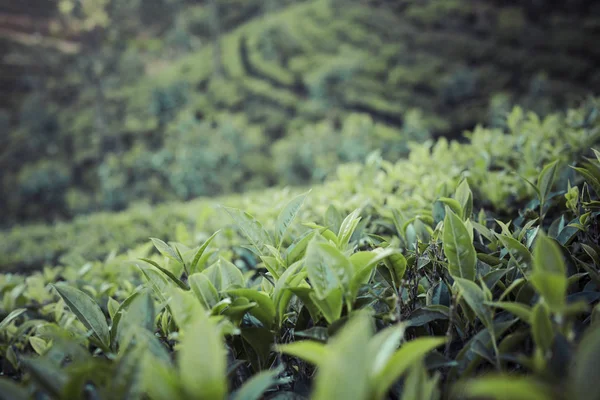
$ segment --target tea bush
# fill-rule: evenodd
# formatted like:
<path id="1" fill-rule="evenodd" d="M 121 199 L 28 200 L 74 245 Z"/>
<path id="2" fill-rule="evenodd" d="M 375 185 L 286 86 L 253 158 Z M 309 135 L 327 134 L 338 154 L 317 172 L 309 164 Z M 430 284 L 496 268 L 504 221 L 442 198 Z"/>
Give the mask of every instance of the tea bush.
<path id="1" fill-rule="evenodd" d="M 468 176 L 482 207 L 503 215 L 510 215 L 524 200 L 534 195 L 534 191 L 519 175 L 530 181 L 536 180 L 540 165 L 558 158 L 566 162 L 577 159 L 598 141 L 598 122 L 596 101 L 590 100 L 579 108 L 541 118 L 516 107 L 506 119 L 507 133 L 498 128 L 488 129 L 479 127 L 466 135 L 467 140 L 460 142 L 441 139 L 436 142 L 413 143 L 408 157 L 393 163 L 376 156 L 369 157 L 366 167 L 358 163 L 344 165 L 335 171 L 319 190 L 315 189 L 305 208 L 321 216 L 332 201 L 345 212 L 367 204 L 381 214 L 391 218 L 390 208 L 410 215 L 428 206 L 440 196 L 448 196 L 453 188 L 463 176 Z M 148 236 L 144 227 L 162 237 L 171 240 L 177 223 L 183 223 L 192 231 L 192 237 L 205 235 L 222 227 L 222 219 L 213 206 L 218 202 L 245 209 L 267 223 L 273 219 L 273 207 L 285 201 L 286 196 L 299 193 L 298 189 L 280 190 L 270 189 L 215 199 L 200 199 L 187 203 L 173 203 L 151 208 L 140 204 L 123 213 L 114 214 L 104 213 L 76 218 L 73 223 L 60 223 L 53 226 L 25 226 L 3 231 L 0 235 L 0 265 L 6 268 L 31 268 L 48 262 L 56 263 L 61 256 L 84 255 L 92 259 L 101 259 L 113 250 L 122 251 L 144 242 Z M 152 177 L 160 176 L 158 167 L 145 177 L 148 185 L 153 183 Z M 299 163 L 289 154 L 285 168 L 294 168 Z M 139 161 L 154 162 L 155 158 L 141 151 Z M 574 173 L 565 170 L 560 182 L 574 179 Z M 241 161 L 258 163 L 252 168 L 262 168 L 261 161 L 254 158 L 246 159 L 242 157 Z M 319 161 L 329 169 L 333 164 L 326 159 Z M 116 172 L 125 173 L 127 168 L 115 168 Z M 415 122 L 413 130 L 420 132 Z M 40 236 L 48 239 L 40 243 Z M 278 173 L 284 173 L 285 169 L 278 169 Z"/>
<path id="2" fill-rule="evenodd" d="M 579 109 L 542 119 L 515 108 L 507 119 L 508 134 L 479 128 L 463 143 L 444 141 L 414 145 L 408 159 L 391 164 L 373 152 L 364 164 L 343 165 L 334 178 L 308 191 L 282 189 L 219 198 L 220 208 L 210 209 L 211 199 L 146 209 L 141 206 L 126 213 L 85 217 L 56 232 L 65 249 L 80 236 L 92 241 L 99 232 L 123 246 L 98 261 L 88 256 L 106 254 L 96 245 L 66 253 L 62 265 L 45 267 L 28 275 L 0 274 L 0 337 L 0 399 L 150 398 L 155 399 L 187 398 L 442 399 L 598 399 L 596 362 L 600 356 L 600 259 L 599 254 L 600 152 L 589 148 L 600 143 L 599 114 L 593 101 Z M 39 242 L 50 236 L 46 227 L 27 228 L 29 237 Z M 19 236 L 16 230 L 1 241 L 5 245 Z M 155 236 L 141 243 L 133 238 Z M 71 238 L 59 234 L 77 231 Z"/>

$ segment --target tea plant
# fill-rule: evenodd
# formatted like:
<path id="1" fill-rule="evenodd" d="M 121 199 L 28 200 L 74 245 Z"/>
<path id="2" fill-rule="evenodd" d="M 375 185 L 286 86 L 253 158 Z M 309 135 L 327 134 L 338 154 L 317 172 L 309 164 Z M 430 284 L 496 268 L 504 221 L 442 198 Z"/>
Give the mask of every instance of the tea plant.
<path id="1" fill-rule="evenodd" d="M 266 208 L 262 215 L 234 207 L 219 207 L 220 230 L 195 240 L 185 226 L 176 227 L 178 240 L 151 239 L 148 244 L 123 255 L 110 254 L 104 261 L 48 268 L 28 276 L 0 275 L 3 319 L 0 323 L 1 399 L 51 398 L 252 399 L 266 398 L 439 399 L 567 399 L 600 398 L 594 385 L 599 377 L 595 365 L 600 357 L 600 256 L 599 239 L 600 153 L 593 151 L 583 158 L 535 148 L 536 137 L 514 137 L 526 152 L 541 152 L 538 165 L 524 163 L 523 176 L 496 173 L 465 161 L 460 178 L 437 174 L 446 189 L 428 194 L 427 173 L 417 175 L 426 182 L 411 186 L 421 166 L 440 163 L 453 173 L 440 150 L 447 144 L 437 143 L 431 162 L 422 157 L 423 148 L 416 148 L 407 163 L 388 164 L 373 156 L 352 182 L 341 169 L 339 180 L 294 196 L 281 192 L 287 202 L 267 198 L 253 205 Z M 495 194 L 486 193 L 487 179 L 505 182 L 505 190 L 523 189 L 522 197 L 510 204 L 495 203 Z M 557 134 L 573 141 L 592 142 L 598 130 L 588 126 Z M 381 201 L 374 191 L 392 184 L 401 189 Z M 453 156 L 482 138 L 475 132 L 470 143 L 454 148 Z M 332 204 L 340 194 L 349 194 L 344 208 Z M 395 207 L 404 195 L 409 206 Z M 518 123 L 537 124 L 531 117 Z M 503 152 L 490 142 L 489 151 Z M 411 168 L 400 174 L 400 166 Z"/>

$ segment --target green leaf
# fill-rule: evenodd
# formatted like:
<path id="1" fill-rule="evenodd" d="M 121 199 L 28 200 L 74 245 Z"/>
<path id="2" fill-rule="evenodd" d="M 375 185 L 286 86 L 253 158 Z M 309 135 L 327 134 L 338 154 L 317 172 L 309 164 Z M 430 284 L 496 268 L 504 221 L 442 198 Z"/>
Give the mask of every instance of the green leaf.
<path id="1" fill-rule="evenodd" d="M 531 323 L 532 311 L 531 307 L 521 303 L 513 302 L 485 302 L 484 304 L 486 305 L 503 309 L 513 314 L 518 317 L 523 321 L 527 323 Z"/>
<path id="2" fill-rule="evenodd" d="M 498 238 L 507 249 L 509 253 L 520 266 L 521 268 L 526 269 L 532 264 L 532 256 L 529 250 L 521 243 L 517 240 L 510 236 L 497 234 Z"/>
<path id="3" fill-rule="evenodd" d="M 348 244 L 361 218 L 359 214 L 360 210 L 356 209 L 343 220 L 340 227 L 337 237 L 338 237 L 338 242 L 337 244 L 340 249 L 344 249 Z"/>
<path id="4" fill-rule="evenodd" d="M 61 398 L 61 393 L 68 381 L 68 378 L 62 369 L 58 368 L 57 365 L 46 358 L 40 357 L 36 358 L 22 358 L 21 362 L 23 366 L 29 373 L 35 384 L 46 391 L 55 398 Z"/>
<path id="5" fill-rule="evenodd" d="M 457 215 L 463 215 L 463 209 L 461 203 L 455 199 L 444 197 L 442 197 L 437 200 L 442 203 L 446 206 L 445 209 L 449 208 Z M 447 216 L 447 212 L 446 210 L 446 214 Z"/>
<path id="6" fill-rule="evenodd" d="M 226 207 L 223 207 L 225 211 L 229 214 L 236 224 L 241 232 L 257 251 L 259 255 L 268 255 L 268 251 L 266 248 L 266 244 L 273 245 L 272 241 L 267 231 L 263 227 L 261 223 L 248 213 L 238 209 Z"/>
<path id="7" fill-rule="evenodd" d="M 310 340 L 303 340 L 288 344 L 275 346 L 277 351 L 302 359 L 316 366 L 320 366 L 330 357 L 330 349 L 325 344 Z"/>
<path id="8" fill-rule="evenodd" d="M 468 230 L 464 222 L 453 212 L 447 206 L 446 211 L 446 216 L 444 221 L 443 244 L 444 253 L 448 259 L 448 268 L 450 273 L 453 278 L 461 278 L 473 281 L 475 279 L 476 271 L 477 255 Z"/>
<path id="9" fill-rule="evenodd" d="M 105 317 L 97 303 L 86 294 L 79 290 L 63 284 L 55 284 L 54 287 L 70 309 L 75 314 L 79 320 L 87 329 L 91 330 L 96 338 L 108 349 L 110 344 L 110 338 L 109 329 Z"/>
<path id="10" fill-rule="evenodd" d="M 313 238 L 317 234 L 316 230 L 307 231 L 307 232 L 299 238 L 298 238 L 287 248 L 286 253 L 286 261 L 288 265 L 292 265 L 295 262 L 299 260 L 305 251 L 308 245 Z"/>
<path id="11" fill-rule="evenodd" d="M 198 270 L 199 264 L 201 259 L 205 252 L 205 251 L 210 244 L 218 234 L 221 230 L 218 230 L 212 234 L 201 246 L 196 253 L 191 264 L 190 265 L 190 274 L 192 274 L 199 271 Z"/>
<path id="12" fill-rule="evenodd" d="M 404 335 L 406 326 L 403 324 L 396 324 L 377 333 L 370 341 L 368 347 L 368 352 L 372 358 L 372 364 L 369 369 L 371 376 L 375 376 L 381 372 L 387 364 L 389 360 L 397 350 Z"/>
<path id="13" fill-rule="evenodd" d="M 441 398 L 439 386 L 440 377 L 439 373 L 435 374 L 433 378 L 428 377 L 427 371 L 422 362 L 412 366 L 406 378 L 402 393 L 402 400 L 428 400 L 439 399 Z"/>
<path id="14" fill-rule="evenodd" d="M 30 397 L 27 389 L 19 385 L 15 382 L 3 377 L 0 377 L 0 400 L 28 400 Z"/>
<path id="15" fill-rule="evenodd" d="M 118 301 L 117 301 L 111 297 L 109 297 L 107 303 L 107 307 L 109 314 L 110 320 L 114 320 L 116 313 L 119 308 L 120 305 Z"/>
<path id="16" fill-rule="evenodd" d="M 473 211 L 473 195 L 468 183 L 467 179 L 463 179 L 457 188 L 454 196 L 461 206 L 462 212 L 461 216 L 464 221 L 470 218 Z"/>
<path id="17" fill-rule="evenodd" d="M 329 292 L 325 298 L 320 298 L 313 290 L 309 295 L 313 302 L 319 309 L 329 324 L 333 323 L 340 318 L 343 306 L 343 296 L 341 288 L 337 288 Z"/>
<path id="18" fill-rule="evenodd" d="M 572 368 L 570 368 L 570 377 L 569 386 L 571 395 L 567 396 L 569 399 L 578 400 L 600 400 L 600 392 L 598 389 L 598 382 L 600 382 L 600 370 L 598 367 L 598 360 L 600 360 L 600 324 L 595 323 L 588 328 L 578 346 L 575 357 L 575 362 Z"/>
<path id="19" fill-rule="evenodd" d="M 572 168 L 576 171 L 583 176 L 586 181 L 592 188 L 596 194 L 596 195 L 600 196 L 600 182 L 594 175 L 594 174 L 585 168 L 577 167 L 570 167 Z"/>
<path id="20" fill-rule="evenodd" d="M 31 346 L 38 355 L 43 355 L 45 352 L 48 346 L 47 342 L 41 338 L 34 336 L 30 336 L 29 338 L 29 342 Z"/>
<path id="21" fill-rule="evenodd" d="M 151 332 L 154 331 L 155 312 L 153 298 L 150 296 L 149 289 L 146 289 L 138 292 L 138 296 L 133 297 L 130 302 L 125 307 L 119 311 L 124 314 L 120 326 L 123 326 L 124 323 L 129 326 L 134 326 L 143 328 Z"/>
<path id="22" fill-rule="evenodd" d="M 424 358 L 431 351 L 445 343 L 446 338 L 430 337 L 421 337 L 403 344 L 398 351 L 394 353 L 385 366 L 381 371 L 373 376 L 371 382 L 371 390 L 376 394 L 375 398 L 383 398 L 392 386 L 402 375 L 408 371 L 410 367 Z"/>
<path id="23" fill-rule="evenodd" d="M 557 169 L 560 161 L 557 160 L 545 166 L 538 177 L 537 186 L 541 197 L 539 202 L 543 205 L 548 197 L 549 193 L 550 193 L 556 177 Z"/>
<path id="24" fill-rule="evenodd" d="M 112 349 L 116 349 L 116 344 L 120 328 L 119 327 L 125 311 L 135 298 L 139 296 L 141 292 L 141 290 L 133 293 L 120 304 L 117 309 L 113 317 L 112 321 L 112 325 L 110 329 L 110 341 Z"/>
<path id="25" fill-rule="evenodd" d="M 554 399 L 553 390 L 549 387 L 538 382 L 532 377 L 497 375 L 488 375 L 463 383 L 459 383 L 454 386 L 452 398 L 463 398 L 505 400 L 550 400 Z"/>
<path id="26" fill-rule="evenodd" d="M 283 208 L 278 216 L 276 224 L 277 230 L 277 247 L 279 248 L 283 240 L 284 240 L 285 234 L 291 224 L 296 217 L 306 198 L 310 191 L 309 191 L 298 196 L 293 199 Z"/>
<path id="27" fill-rule="evenodd" d="M 566 274 L 566 266 L 565 266 L 562 253 L 558 245 L 555 241 L 549 238 L 540 231 L 534 248 L 534 272 L 564 275 Z"/>
<path id="28" fill-rule="evenodd" d="M 543 355 L 550 350 L 552 346 L 554 336 L 550 316 L 546 307 L 546 306 L 541 303 L 537 303 L 533 309 L 531 320 L 532 329 L 531 329 L 535 344 L 542 352 Z"/>
<path id="29" fill-rule="evenodd" d="M 197 313 L 189 326 L 185 328 L 178 354 L 178 361 L 179 371 L 184 390 L 190 398 L 215 399 L 224 399 L 227 393 L 227 366 L 226 353 L 220 331 L 203 311 Z"/>
<path id="30" fill-rule="evenodd" d="M 264 293 L 253 289 L 234 289 L 232 290 L 228 290 L 227 293 L 236 296 L 244 297 L 251 301 L 256 302 L 259 306 L 250 310 L 250 314 L 254 315 L 257 319 L 261 321 L 266 328 L 270 328 L 274 321 L 276 316 L 276 309 L 270 297 Z"/>
<path id="31" fill-rule="evenodd" d="M 149 259 L 144 258 L 140 258 L 140 260 L 145 262 L 155 267 L 156 268 L 172 281 L 172 282 L 176 284 L 181 288 L 185 290 L 189 290 L 189 288 L 184 282 L 179 279 L 172 273 L 168 270 L 162 267 L 157 263 Z"/>
<path id="32" fill-rule="evenodd" d="M 341 224 L 343 220 L 342 216 L 335 206 L 332 204 L 330 204 L 325 214 L 325 223 L 328 228 L 334 232 L 338 232 L 340 228 Z"/>
<path id="33" fill-rule="evenodd" d="M 275 306 L 277 311 L 277 317 L 278 325 L 281 325 L 288 305 L 292 295 L 288 287 L 296 287 L 306 278 L 306 272 L 303 271 L 304 265 L 300 262 L 296 262 L 289 267 L 279 278 L 275 284 L 272 297 Z"/>
<path id="34" fill-rule="evenodd" d="M 568 284 L 568 280 L 566 276 L 566 268 L 561 251 L 557 244 L 551 239 L 539 232 L 534 249 L 534 263 L 533 268 L 534 272 L 529 279 L 536 290 L 550 307 L 552 312 L 560 312 L 565 306 Z"/>
<path id="35" fill-rule="evenodd" d="M 278 375 L 284 371 L 284 367 L 280 366 L 276 369 L 264 371 L 257 374 L 247 381 L 244 384 L 240 389 L 233 394 L 233 400 L 258 400 L 262 399 L 262 394 L 271 387 L 282 384 L 287 383 L 290 379 L 278 379 Z"/>
<path id="36" fill-rule="evenodd" d="M 24 308 L 19 308 L 21 309 L 15 309 L 0 322 L 0 332 L 9 326 L 10 323 L 22 314 L 28 310 Z"/>
<path id="37" fill-rule="evenodd" d="M 162 255 L 167 257 L 175 261 L 183 264 L 183 260 L 177 252 L 173 248 L 163 241 L 157 238 L 150 238 L 155 247 Z"/>
<path id="38" fill-rule="evenodd" d="M 492 325 L 492 313 L 484 304 L 487 300 L 484 291 L 475 283 L 465 279 L 459 278 L 455 278 L 455 284 L 459 287 L 461 295 L 471 309 L 489 330 Z"/>
<path id="39" fill-rule="evenodd" d="M 208 309 L 212 309 L 220 300 L 219 294 L 217 290 L 206 275 L 201 273 L 194 273 L 189 276 L 188 281 L 189 285 L 196 296 L 203 306 Z"/>
<path id="40" fill-rule="evenodd" d="M 543 298 L 553 312 L 561 312 L 565 306 L 565 301 L 568 285 L 568 281 L 565 277 L 555 274 L 533 273 L 529 279 L 535 289 Z"/>
<path id="41" fill-rule="evenodd" d="M 135 264 L 142 273 L 146 279 L 148 284 L 152 289 L 157 297 L 164 303 L 167 301 L 164 294 L 169 286 L 169 282 L 162 273 L 153 268 L 148 267 L 136 263 Z"/>
<path id="42" fill-rule="evenodd" d="M 211 282 L 219 293 L 223 292 L 231 288 L 244 287 L 245 285 L 245 280 L 242 273 L 239 268 L 232 263 L 222 258 L 216 263 L 202 271 L 201 273 L 208 277 Z"/>
<path id="43" fill-rule="evenodd" d="M 344 279 L 349 283 L 350 279 L 350 275 L 344 275 L 343 270 L 334 270 L 331 265 L 325 262 L 319 243 L 322 243 L 319 236 L 315 236 L 308 246 L 306 251 L 306 255 L 304 261 L 311 285 L 314 289 L 316 294 L 319 299 L 325 299 L 332 291 L 342 287 L 342 283 L 339 279 Z"/>
<path id="44" fill-rule="evenodd" d="M 365 400 L 369 398 L 369 378 L 368 374 L 369 356 L 367 349 L 369 340 L 372 334 L 372 326 L 370 317 L 364 313 L 360 313 L 359 315 L 349 320 L 337 334 L 330 340 L 327 357 L 323 358 L 320 364 L 311 398 L 315 400 L 348 399 Z"/>

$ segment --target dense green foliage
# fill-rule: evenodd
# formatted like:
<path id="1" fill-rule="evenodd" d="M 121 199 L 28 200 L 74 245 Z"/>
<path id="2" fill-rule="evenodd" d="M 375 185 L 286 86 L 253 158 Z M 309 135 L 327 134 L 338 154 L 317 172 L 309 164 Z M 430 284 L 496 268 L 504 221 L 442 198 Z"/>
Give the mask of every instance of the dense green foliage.
<path id="1" fill-rule="evenodd" d="M 592 100 L 579 109 L 541 119 L 516 107 L 506 121 L 507 130 L 477 128 L 464 143 L 441 141 L 413 145 L 408 159 L 389 163 L 373 152 L 365 163 L 340 166 L 336 177 L 306 192 L 281 190 L 195 202 L 142 213 L 86 217 L 57 229 L 78 233 L 69 241 L 92 240 L 101 228 L 136 244 L 140 239 L 117 231 L 131 222 L 152 241 L 86 264 L 82 256 L 105 254 L 101 245 L 69 253 L 62 266 L 50 266 L 29 275 L 0 274 L 0 358 L 1 364 L 0 399 L 54 398 L 185 399 L 333 398 L 370 399 L 598 399 L 596 363 L 600 356 L 600 228 L 600 153 L 589 149 L 600 144 L 600 113 Z M 34 247 L 17 249 L 18 228 L 1 239 L 22 256 Z M 225 205 L 211 210 L 212 201 Z"/>
<path id="2" fill-rule="evenodd" d="M 321 179 L 339 163 L 360 161 L 371 151 L 382 147 L 382 158 L 393 161 L 405 154 L 407 140 L 424 141 L 440 134 L 457 136 L 481 122 L 501 126 L 504 115 L 515 103 L 543 115 L 557 107 L 563 108 L 599 87 L 598 62 L 598 6 L 582 0 L 559 5 L 549 1 L 526 3 L 491 1 L 409 0 L 397 1 L 320 0 L 308 1 L 218 0 L 220 34 L 218 42 L 213 36 L 214 11 L 208 2 L 192 3 L 176 0 L 99 0 L 85 12 L 71 11 L 71 0 L 61 0 L 65 24 L 82 38 L 80 53 L 65 58 L 39 57 L 64 74 L 46 80 L 22 105 L 17 125 L 1 140 L 0 164 L 2 225 L 30 219 L 66 218 L 91 211 L 122 209 L 135 201 L 161 202 L 260 188 L 276 184 L 307 184 Z M 326 147 L 341 139 L 346 145 L 332 149 Z"/>

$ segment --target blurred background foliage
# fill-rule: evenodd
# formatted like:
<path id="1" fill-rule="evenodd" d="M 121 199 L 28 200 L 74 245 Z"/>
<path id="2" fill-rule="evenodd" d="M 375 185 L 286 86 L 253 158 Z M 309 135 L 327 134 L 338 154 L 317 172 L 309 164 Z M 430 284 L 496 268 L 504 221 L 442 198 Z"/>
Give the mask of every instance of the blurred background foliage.
<path id="1" fill-rule="evenodd" d="M 135 201 L 158 202 L 258 189 L 276 185 L 303 185 L 326 178 L 341 162 L 359 162 L 377 148 L 384 159 L 393 161 L 406 155 L 409 142 L 445 136 L 456 138 L 479 123 L 505 130 L 506 113 L 516 104 L 542 115 L 571 106 L 600 89 L 600 4 L 591 0 L 548 1 L 476 0 L 104 0 L 30 0 L 0 4 L 0 226 L 28 221 L 61 220 L 92 211 L 124 209 Z"/>

